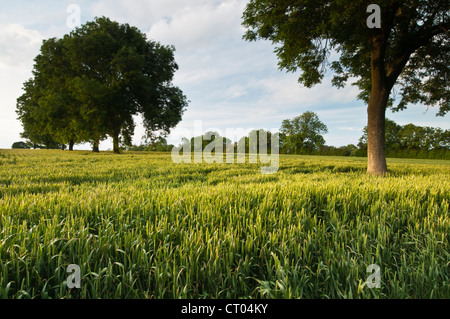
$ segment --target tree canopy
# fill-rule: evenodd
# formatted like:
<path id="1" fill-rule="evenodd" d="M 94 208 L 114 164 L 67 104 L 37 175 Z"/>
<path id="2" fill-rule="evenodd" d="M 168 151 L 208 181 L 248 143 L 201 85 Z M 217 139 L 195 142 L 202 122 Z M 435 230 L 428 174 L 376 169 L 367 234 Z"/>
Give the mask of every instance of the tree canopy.
<path id="1" fill-rule="evenodd" d="M 282 142 L 282 147 L 286 149 L 288 153 L 298 154 L 309 153 L 320 148 L 320 147 L 325 145 L 325 141 L 322 135 L 328 132 L 327 126 L 321 121 L 316 113 L 309 111 L 307 111 L 291 120 L 286 119 L 283 122 L 280 130 Z"/>
<path id="2" fill-rule="evenodd" d="M 136 28 L 125 24 L 120 24 L 102 16 L 87 23 L 60 39 L 52 38 L 44 41 L 40 54 L 36 57 L 33 73 L 34 77 L 25 83 L 24 88 L 25 93 L 18 99 L 17 111 L 27 137 L 32 141 L 43 142 L 36 137 L 40 134 L 48 135 L 57 142 L 70 144 L 90 141 L 97 149 L 99 142 L 109 136 L 113 138 L 114 152 L 118 153 L 120 143 L 130 145 L 135 125 L 133 116 L 141 114 L 148 136 L 167 135 L 180 120 L 188 102 L 180 89 L 172 85 L 173 75 L 179 69 L 174 59 L 174 47 L 161 45 L 157 42 L 148 40 L 144 34 Z"/>

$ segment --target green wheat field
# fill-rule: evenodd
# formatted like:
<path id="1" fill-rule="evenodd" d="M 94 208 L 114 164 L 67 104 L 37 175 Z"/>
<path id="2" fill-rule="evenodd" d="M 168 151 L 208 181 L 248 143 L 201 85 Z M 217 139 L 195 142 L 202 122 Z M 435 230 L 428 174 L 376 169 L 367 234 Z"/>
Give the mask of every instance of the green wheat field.
<path id="1" fill-rule="evenodd" d="M 155 298 L 227 299 L 233 298 L 450 298 L 450 220 L 449 216 L 450 190 L 450 161 L 387 159 L 390 173 L 385 179 L 366 175 L 366 159 L 345 157 L 281 156 L 279 172 L 262 176 L 259 164 L 173 164 L 170 153 L 125 153 L 117 156 L 107 152 L 96 154 L 86 151 L 0 150 L 0 298 Z M 71 264 L 80 265 L 82 287 L 69 289 L 67 267 Z M 367 278 L 372 274 L 366 270 L 372 263 L 380 266 L 381 288 L 369 288 Z"/>

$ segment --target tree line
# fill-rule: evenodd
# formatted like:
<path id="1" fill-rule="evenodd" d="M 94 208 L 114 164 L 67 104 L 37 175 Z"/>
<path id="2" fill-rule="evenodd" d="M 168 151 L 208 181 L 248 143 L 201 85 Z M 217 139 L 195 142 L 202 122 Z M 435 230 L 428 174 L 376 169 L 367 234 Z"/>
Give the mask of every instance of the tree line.
<path id="1" fill-rule="evenodd" d="M 367 126 L 365 127 L 357 145 L 351 144 L 338 147 L 326 145 L 323 135 L 328 133 L 328 129 L 315 112 L 308 111 L 292 119 L 283 120 L 280 131 L 272 133 L 263 129 L 253 130 L 246 136 L 241 137 L 237 142 L 233 142 L 228 138 L 221 136 L 217 131 L 209 131 L 200 136 L 182 139 L 181 148 L 185 142 L 193 153 L 198 149 L 205 150 L 206 147 L 212 148 L 214 152 L 216 146 L 220 146 L 224 153 L 231 147 L 236 154 L 242 150 L 246 153 L 259 153 L 261 140 L 266 144 L 266 149 L 269 155 L 272 148 L 272 134 L 278 134 L 279 145 L 276 149 L 280 154 L 303 155 L 348 156 L 367 157 Z M 440 128 L 415 126 L 414 124 L 400 125 L 386 117 L 385 147 L 387 156 L 397 158 L 450 159 L 450 130 L 444 130 Z M 148 140 L 140 145 L 128 145 L 122 148 L 127 151 L 147 151 L 170 152 L 174 146 L 168 143 L 164 137 L 159 137 L 152 140 Z M 33 148 L 33 143 L 15 142 L 11 148 Z M 256 143 L 250 143 L 252 137 Z M 201 144 L 197 144 L 201 139 Z M 242 149 L 238 147 L 244 145 Z"/>
<path id="2" fill-rule="evenodd" d="M 441 159 L 446 159 L 450 160 L 450 130 L 444 130 L 440 128 L 415 126 L 414 124 L 400 125 L 391 120 L 386 117 L 385 124 L 386 131 L 385 138 L 385 148 L 387 157 L 402 158 Z M 280 152 L 286 154 L 322 155 L 327 156 L 350 156 L 367 157 L 367 141 L 368 137 L 367 132 L 367 125 L 363 130 L 363 135 L 361 136 L 357 145 L 351 144 L 338 147 L 325 145 L 324 140 L 321 134 L 327 132 L 326 125 L 319 121 L 317 116 L 312 117 L 316 119 L 308 125 L 305 121 L 300 121 L 302 129 L 297 129 L 288 133 L 283 125 L 281 129 L 280 140 L 281 145 Z M 310 137 L 305 139 L 305 134 Z M 298 122 L 297 117 L 294 122 Z M 292 126 L 287 125 L 288 129 Z M 291 144 L 293 140 L 294 145 Z"/>
<path id="3" fill-rule="evenodd" d="M 17 99 L 17 113 L 23 126 L 21 137 L 26 138 L 34 147 L 59 148 L 73 150 L 74 144 L 90 142 L 94 152 L 99 152 L 99 142 L 110 136 L 113 140 L 113 151 L 119 154 L 121 145 L 130 145 L 135 126 L 133 117 L 138 115 L 142 117 L 147 136 L 153 138 L 167 135 L 180 120 L 188 102 L 180 89 L 172 84 L 173 76 L 178 67 L 174 59 L 174 47 L 161 45 L 157 42 L 148 40 L 145 34 L 127 24 L 120 24 L 102 16 L 85 24 L 59 39 L 55 38 L 44 40 L 39 54 L 34 60 L 33 77 L 24 83 L 24 94 Z"/>
<path id="4" fill-rule="evenodd" d="M 387 157 L 423 158 L 438 159 L 450 159 L 450 130 L 444 130 L 440 128 L 426 127 L 417 126 L 413 124 L 400 125 L 391 120 L 386 118 L 385 124 L 386 128 L 385 143 Z M 358 145 L 358 150 L 354 155 L 367 156 L 367 126 L 363 131 L 363 135 L 360 139 Z"/>
<path id="5" fill-rule="evenodd" d="M 233 142 L 228 138 L 221 136 L 218 132 L 210 131 L 200 136 L 185 138 L 179 146 L 188 145 L 191 153 L 198 149 L 205 150 L 206 146 L 213 149 L 218 145 L 224 152 L 231 147 L 235 153 L 243 150 L 247 153 L 258 153 L 261 141 L 263 141 L 269 154 L 271 150 L 272 133 L 278 135 L 279 143 L 278 150 L 280 154 L 338 156 L 350 156 L 367 157 L 367 126 L 363 129 L 363 133 L 357 145 L 351 144 L 338 147 L 326 145 L 323 135 L 328 133 L 328 129 L 315 112 L 308 111 L 292 119 L 283 120 L 279 132 L 271 132 L 263 129 L 253 130 L 246 136 L 240 138 L 237 142 Z M 450 159 L 450 131 L 439 128 L 417 126 L 413 124 L 409 124 L 402 126 L 387 118 L 386 123 L 385 148 L 389 157 L 444 159 Z M 149 150 L 170 151 L 174 145 L 170 145 L 164 140 L 153 144 L 137 146 L 129 150 Z M 256 143 L 249 143 L 252 137 Z M 238 146 L 244 144 L 244 149 Z M 264 138 L 260 139 L 261 134 Z"/>
<path id="6" fill-rule="evenodd" d="M 306 112 L 292 120 L 284 120 L 280 132 L 280 153 L 285 154 L 319 155 L 330 156 L 350 156 L 367 157 L 367 152 L 368 148 L 367 143 L 368 138 L 367 131 L 367 125 L 363 130 L 363 135 L 361 136 L 357 145 L 351 144 L 338 147 L 326 145 L 322 135 L 328 132 L 326 125 L 320 121 L 316 114 L 310 112 Z M 402 158 L 441 159 L 446 159 L 450 160 L 450 130 L 444 130 L 440 128 L 426 127 L 417 126 L 413 124 L 400 125 L 391 120 L 386 117 L 385 124 L 385 148 L 387 157 Z"/>

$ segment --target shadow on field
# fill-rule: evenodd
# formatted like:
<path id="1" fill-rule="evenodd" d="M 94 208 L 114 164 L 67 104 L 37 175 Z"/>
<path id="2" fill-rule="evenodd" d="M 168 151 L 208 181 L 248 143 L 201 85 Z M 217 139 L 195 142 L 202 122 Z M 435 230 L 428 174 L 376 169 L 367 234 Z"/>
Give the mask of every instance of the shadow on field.
<path id="1" fill-rule="evenodd" d="M 62 189 L 61 185 L 34 185 L 32 186 L 22 187 L 18 187 L 10 186 L 0 190 L 0 198 L 2 198 L 6 195 L 14 196 L 20 194 L 45 194 L 49 193 L 58 192 Z"/>
<path id="2" fill-rule="evenodd" d="M 366 173 L 366 167 L 358 167 L 347 165 L 344 166 L 340 165 L 322 165 L 324 164 L 305 165 L 299 164 L 301 165 L 292 165 L 280 167 L 278 171 L 283 171 L 288 174 L 310 174 L 323 172 L 326 173 Z"/>

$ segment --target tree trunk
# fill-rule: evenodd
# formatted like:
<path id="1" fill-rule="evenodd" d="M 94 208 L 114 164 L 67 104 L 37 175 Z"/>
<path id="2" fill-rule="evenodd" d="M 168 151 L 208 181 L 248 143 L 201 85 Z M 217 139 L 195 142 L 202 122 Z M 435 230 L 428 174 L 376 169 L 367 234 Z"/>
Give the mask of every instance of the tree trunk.
<path id="1" fill-rule="evenodd" d="M 69 143 L 69 151 L 73 151 L 74 145 L 75 144 L 73 140 L 70 140 Z"/>
<path id="2" fill-rule="evenodd" d="M 119 142 L 119 138 L 118 134 L 115 134 L 113 137 L 113 150 L 114 154 L 120 154 Z"/>
<path id="3" fill-rule="evenodd" d="M 98 153 L 99 153 L 99 141 L 94 141 L 93 144 L 93 152 Z"/>
<path id="4" fill-rule="evenodd" d="M 385 111 L 387 100 L 384 96 L 386 95 L 384 91 L 380 92 L 372 92 L 368 108 L 368 161 L 367 174 L 383 176 L 387 173 L 387 167 L 385 153 Z"/>
<path id="5" fill-rule="evenodd" d="M 385 42 L 383 36 L 379 36 L 372 39 L 371 65 L 372 79 L 372 84 L 370 97 L 367 111 L 368 115 L 368 162 L 367 173 L 372 175 L 383 176 L 387 173 L 387 167 L 385 153 L 385 112 L 390 92 L 390 88 L 387 80 L 384 62 L 384 58 Z"/>

